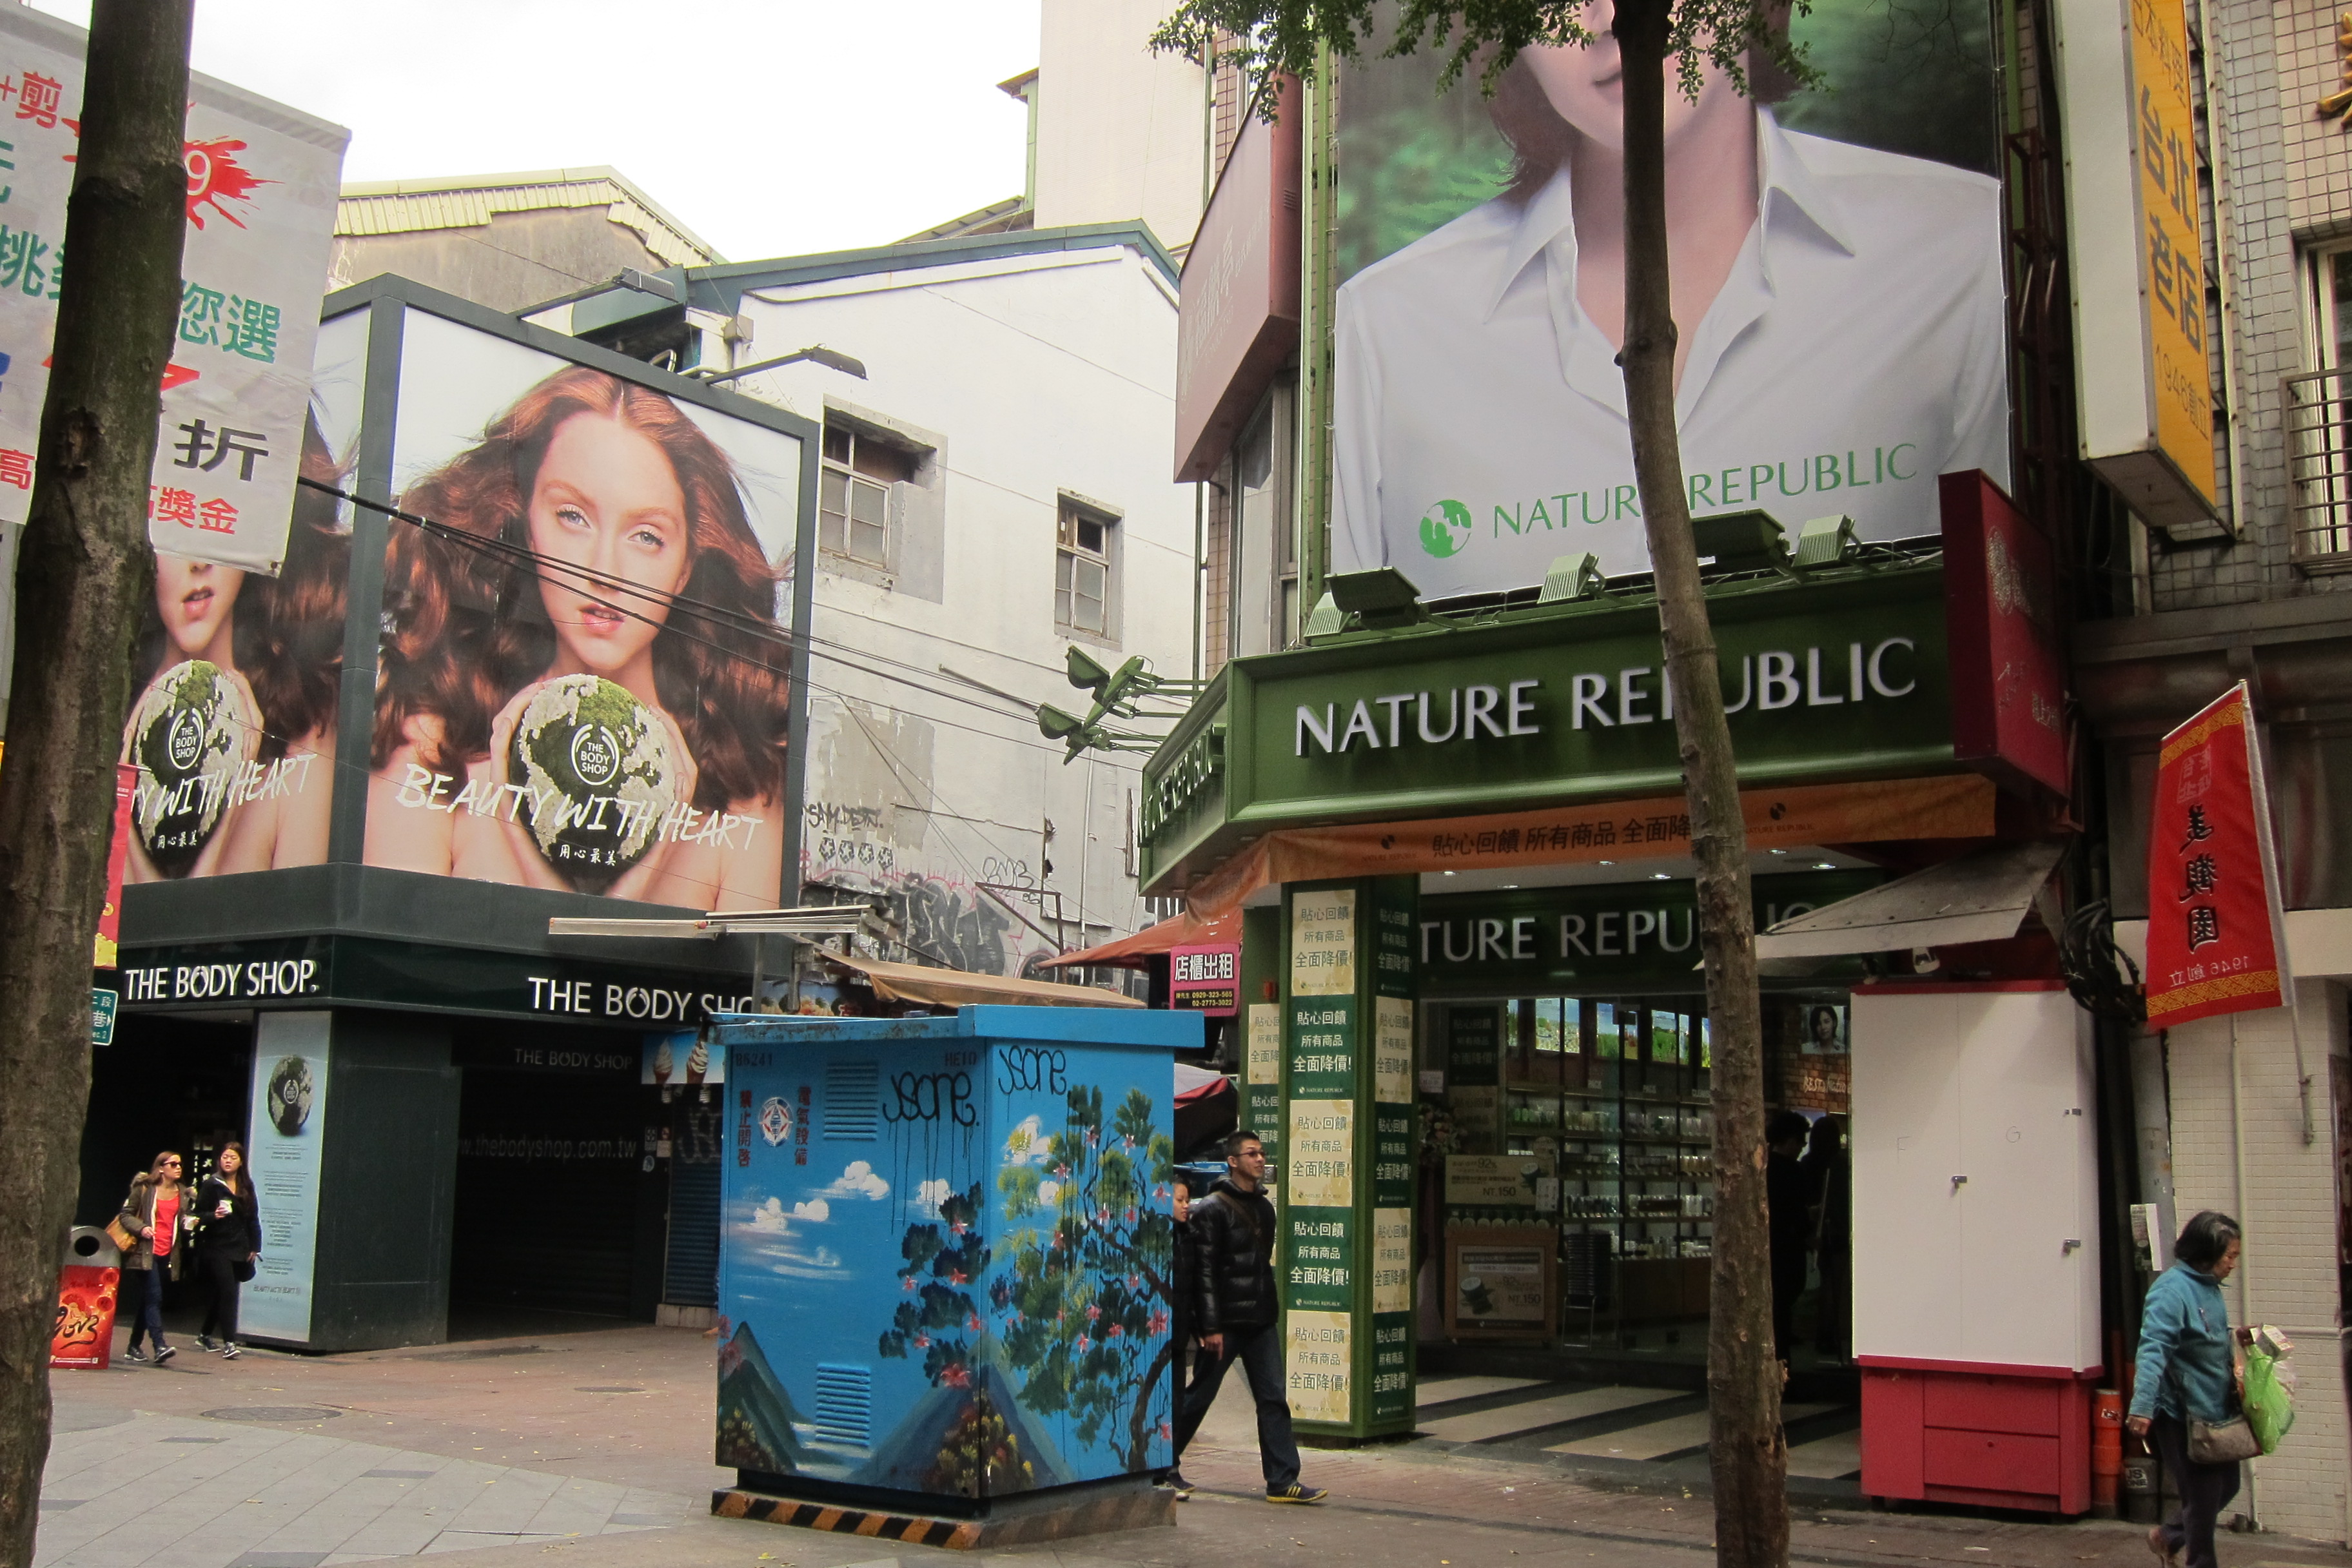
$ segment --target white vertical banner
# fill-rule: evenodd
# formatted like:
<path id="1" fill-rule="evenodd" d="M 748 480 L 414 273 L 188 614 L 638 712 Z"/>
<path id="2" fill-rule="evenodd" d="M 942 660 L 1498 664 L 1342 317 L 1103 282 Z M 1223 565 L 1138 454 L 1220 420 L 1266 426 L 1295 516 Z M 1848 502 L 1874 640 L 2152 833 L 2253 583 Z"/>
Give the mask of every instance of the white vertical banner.
<path id="1" fill-rule="evenodd" d="M 188 220 L 181 268 L 183 303 L 167 368 L 150 500 L 150 540 L 159 551 L 275 576 L 283 560 L 303 442 L 312 359 L 348 131 L 193 73 L 184 141 Z M 0 6 L 0 521 L 25 520 L 64 269 L 67 205 L 79 144 L 87 34 L 26 6 Z"/>
<path id="2" fill-rule="evenodd" d="M 311 1333 L 314 1259 L 330 1072 L 331 1016 L 327 1011 L 261 1012 L 257 1027 L 247 1144 L 249 1165 L 261 1217 L 261 1257 L 242 1297 L 242 1329 L 256 1338 L 306 1344 Z"/>

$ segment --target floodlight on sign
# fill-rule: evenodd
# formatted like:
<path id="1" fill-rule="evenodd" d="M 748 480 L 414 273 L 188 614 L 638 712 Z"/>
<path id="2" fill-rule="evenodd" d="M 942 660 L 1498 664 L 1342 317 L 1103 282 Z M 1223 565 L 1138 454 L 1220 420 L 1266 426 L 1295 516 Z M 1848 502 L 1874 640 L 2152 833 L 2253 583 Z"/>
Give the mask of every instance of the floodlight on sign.
<path id="1" fill-rule="evenodd" d="M 1411 625 L 1422 618 L 1418 588 L 1394 567 L 1380 567 L 1358 572 L 1335 574 L 1327 579 L 1327 585 L 1339 609 L 1367 627 L 1386 627 Z"/>
<path id="2" fill-rule="evenodd" d="M 1711 558 L 1718 572 L 1777 570 L 1786 567 L 1789 560 L 1783 526 L 1766 511 L 1753 510 L 1693 519 L 1692 525 L 1696 552 L 1703 561 Z"/>
<path id="3" fill-rule="evenodd" d="M 1066 649 L 1066 667 L 1071 686 L 1099 694 L 1110 679 L 1110 671 L 1078 647 L 1071 644 Z"/>
<path id="4" fill-rule="evenodd" d="M 1792 564 L 1800 573 L 1843 564 L 1858 557 L 1861 548 L 1853 518 L 1834 515 L 1811 519 L 1801 524 Z"/>
<path id="5" fill-rule="evenodd" d="M 1041 733 L 1049 739 L 1065 740 L 1082 734 L 1087 727 L 1086 721 L 1049 704 L 1040 704 L 1036 710 L 1036 721 Z"/>
<path id="6" fill-rule="evenodd" d="M 1597 556 L 1591 551 L 1558 557 L 1550 563 L 1538 596 L 1538 603 L 1575 602 L 1606 593 L 1606 579 L 1600 568 Z"/>

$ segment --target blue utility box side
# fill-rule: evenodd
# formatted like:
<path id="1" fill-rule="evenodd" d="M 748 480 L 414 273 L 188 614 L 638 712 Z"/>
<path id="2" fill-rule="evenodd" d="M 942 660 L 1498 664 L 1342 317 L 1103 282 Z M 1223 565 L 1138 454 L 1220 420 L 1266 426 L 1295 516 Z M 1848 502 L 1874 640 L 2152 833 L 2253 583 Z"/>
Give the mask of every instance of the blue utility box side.
<path id="1" fill-rule="evenodd" d="M 771 1489 L 802 1480 L 932 1498 L 971 1500 L 1145 1472 L 1170 1463 L 1169 1354 L 1172 1050 L 1201 1045 L 1199 1017 L 1125 1010 L 990 1006 L 914 1019 L 740 1018 L 719 1026 L 730 1053 L 729 1145 L 722 1220 L 717 1461 Z"/>

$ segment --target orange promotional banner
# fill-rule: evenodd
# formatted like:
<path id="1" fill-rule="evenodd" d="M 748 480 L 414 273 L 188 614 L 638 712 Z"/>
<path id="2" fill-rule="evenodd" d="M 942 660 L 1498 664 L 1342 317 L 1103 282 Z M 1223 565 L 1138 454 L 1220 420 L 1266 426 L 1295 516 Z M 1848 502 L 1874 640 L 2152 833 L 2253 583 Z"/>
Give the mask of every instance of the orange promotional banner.
<path id="1" fill-rule="evenodd" d="M 105 1370 L 109 1366 L 112 1330 L 117 1310 L 120 1271 L 117 1268 L 68 1264 L 61 1269 L 58 1301 L 53 1329 L 50 1364 L 52 1369 Z"/>
<path id="2" fill-rule="evenodd" d="M 120 912 L 131 825 L 131 813 L 140 770 L 131 763 L 118 763 L 116 771 L 115 801 L 107 865 L 106 892 L 94 944 L 93 968 L 115 969 L 119 962 Z"/>
<path id="3" fill-rule="evenodd" d="M 2147 1009 L 2149 1026 L 2166 1029 L 2200 1018 L 2284 1005 L 2291 984 L 2267 800 L 2247 685 L 2242 681 L 2167 736 L 2162 743 L 2151 804 L 2147 863 Z"/>
<path id="4" fill-rule="evenodd" d="M 1687 803 L 1679 795 L 1464 817 L 1274 831 L 1248 847 L 1187 891 L 1187 910 L 1198 919 L 1221 919 L 1258 889 L 1274 883 L 1392 874 L 1688 857 L 1691 849 Z M 1741 798 L 1749 847 L 1758 849 L 1925 838 L 1985 837 L 1994 833 L 1995 786 L 1981 775 L 1967 774 L 1743 791 Z"/>

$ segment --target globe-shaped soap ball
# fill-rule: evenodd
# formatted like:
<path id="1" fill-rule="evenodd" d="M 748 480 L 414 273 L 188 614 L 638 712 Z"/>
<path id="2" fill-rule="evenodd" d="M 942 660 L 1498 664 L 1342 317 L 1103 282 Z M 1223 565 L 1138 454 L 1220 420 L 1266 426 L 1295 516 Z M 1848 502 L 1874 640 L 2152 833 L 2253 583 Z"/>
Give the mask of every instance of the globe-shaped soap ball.
<path id="1" fill-rule="evenodd" d="M 601 893 L 651 849 L 677 799 L 677 764 L 666 730 L 653 710 L 620 685 L 593 675 L 570 675 L 546 683 L 527 705 L 514 727 L 509 777 L 530 793 L 519 815 L 549 863 L 581 890 Z"/>
<path id="2" fill-rule="evenodd" d="M 255 752 L 257 718 L 248 713 L 236 686 L 210 662 L 191 659 L 172 667 L 148 687 L 132 715 L 130 760 L 142 771 L 133 805 L 133 826 L 151 862 L 165 877 L 185 876 L 223 818 L 237 774 Z"/>

